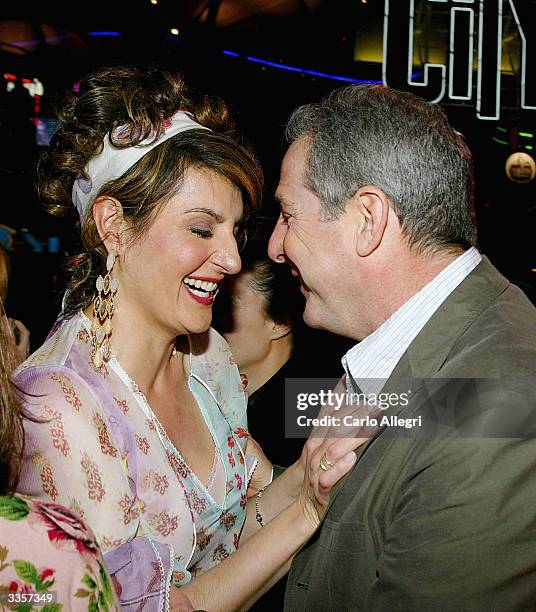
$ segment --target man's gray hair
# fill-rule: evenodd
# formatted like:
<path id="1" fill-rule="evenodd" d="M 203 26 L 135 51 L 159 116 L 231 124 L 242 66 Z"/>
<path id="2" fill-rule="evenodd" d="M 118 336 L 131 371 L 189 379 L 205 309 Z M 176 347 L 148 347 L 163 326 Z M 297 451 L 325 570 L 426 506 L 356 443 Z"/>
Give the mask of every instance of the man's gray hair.
<path id="1" fill-rule="evenodd" d="M 412 94 L 377 85 L 352 85 L 336 90 L 319 103 L 304 105 L 295 110 L 288 121 L 286 134 L 289 143 L 304 137 L 310 144 L 304 182 L 321 199 L 323 219 L 335 219 L 344 211 L 348 200 L 363 186 L 374 185 L 387 195 L 410 245 L 422 251 L 436 251 L 455 246 L 466 248 L 476 244 L 476 230 L 473 217 L 474 180 L 471 155 L 460 134 L 453 129 L 440 108 Z"/>

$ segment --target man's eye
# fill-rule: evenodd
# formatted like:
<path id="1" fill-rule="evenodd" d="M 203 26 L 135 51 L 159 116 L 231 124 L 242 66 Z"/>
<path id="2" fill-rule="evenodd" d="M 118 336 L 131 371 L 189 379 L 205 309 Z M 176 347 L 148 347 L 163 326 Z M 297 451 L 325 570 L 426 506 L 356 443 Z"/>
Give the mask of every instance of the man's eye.
<path id="1" fill-rule="evenodd" d="M 292 216 L 288 213 L 282 212 L 281 214 L 283 221 L 288 222 L 288 221 L 291 217 Z"/>
<path id="2" fill-rule="evenodd" d="M 190 231 L 195 234 L 203 238 L 210 238 L 214 235 L 213 234 L 212 230 L 208 230 L 200 228 L 191 228 Z"/>

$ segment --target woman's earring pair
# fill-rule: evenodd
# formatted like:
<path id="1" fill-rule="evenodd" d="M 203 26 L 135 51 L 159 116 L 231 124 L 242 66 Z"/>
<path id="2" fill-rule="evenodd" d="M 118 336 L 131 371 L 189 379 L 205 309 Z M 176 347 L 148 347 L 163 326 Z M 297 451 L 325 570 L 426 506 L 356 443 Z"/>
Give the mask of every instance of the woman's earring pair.
<path id="1" fill-rule="evenodd" d="M 117 279 L 111 277 L 111 273 L 116 260 L 117 254 L 116 250 L 112 249 L 108 255 L 106 262 L 106 273 L 103 278 L 100 274 L 96 281 L 96 288 L 97 292 L 93 302 L 93 319 L 91 329 L 91 337 L 90 352 L 93 364 L 98 370 L 106 362 L 108 362 L 112 355 L 110 341 L 110 337 L 112 333 L 112 318 L 114 310 L 114 297 L 118 288 L 118 283 Z"/>

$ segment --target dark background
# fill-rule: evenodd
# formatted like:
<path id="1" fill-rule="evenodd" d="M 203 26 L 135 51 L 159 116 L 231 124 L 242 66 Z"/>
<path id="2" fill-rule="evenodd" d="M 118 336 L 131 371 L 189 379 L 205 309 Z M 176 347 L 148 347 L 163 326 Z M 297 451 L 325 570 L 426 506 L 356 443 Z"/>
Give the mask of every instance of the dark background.
<path id="1" fill-rule="evenodd" d="M 13 269 L 7 308 L 9 314 L 24 321 L 32 332 L 32 349 L 40 344 L 58 313 L 63 289 L 62 262 L 73 243 L 73 225 L 52 218 L 40 210 L 33 187 L 36 160 L 42 147 L 36 144 L 33 116 L 35 102 L 20 85 L 20 79 L 37 77 L 45 86 L 39 116 L 52 119 L 58 97 L 88 71 L 103 64 L 128 63 L 144 67 L 156 62 L 184 72 L 188 82 L 201 91 L 221 96 L 233 107 L 243 130 L 263 164 L 267 183 L 263 227 L 268 229 L 276 212 L 272 201 L 284 148 L 284 121 L 295 106 L 317 100 L 345 82 L 294 70 L 284 70 L 244 58 L 253 57 L 288 66 L 359 79 L 381 80 L 381 63 L 354 61 L 354 41 L 374 30 L 381 38 L 384 0 L 255 1 L 251 0 L 195 1 L 164 0 L 94 1 L 89 3 L 33 2 L 19 1 L 3 4 L 0 14 L 0 73 L 17 76 L 17 89 L 7 94 L 4 82 L 0 88 L 0 177 L 1 183 L 0 224 L 14 229 L 10 253 Z M 514 74 L 502 78 L 507 91 L 499 122 L 477 120 L 474 102 L 454 105 L 445 100 L 442 105 L 456 129 L 463 133 L 475 159 L 477 193 L 476 210 L 481 249 L 508 278 L 522 287 L 532 300 L 536 300 L 536 258 L 534 234 L 536 227 L 535 181 L 521 186 L 510 181 L 503 170 L 507 156 L 519 147 L 518 131 L 533 133 L 536 129 L 536 111 L 520 112 L 518 102 L 519 78 Z M 27 239 L 28 231 L 42 246 L 44 252 L 37 252 Z M 49 237 L 59 239 L 58 253 L 49 253 Z M 426 0 L 415 0 L 418 10 L 428 10 Z M 89 35 L 93 32 L 115 32 L 119 35 Z M 172 35 L 169 29 L 178 27 L 179 35 Z M 494 140 L 500 134 L 506 145 Z"/>

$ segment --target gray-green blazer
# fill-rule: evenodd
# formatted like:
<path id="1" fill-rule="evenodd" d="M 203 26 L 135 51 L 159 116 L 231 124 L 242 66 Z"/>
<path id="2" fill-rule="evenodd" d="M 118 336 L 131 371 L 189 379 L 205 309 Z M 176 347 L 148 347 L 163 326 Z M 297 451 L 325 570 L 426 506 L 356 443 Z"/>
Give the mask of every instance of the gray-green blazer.
<path id="1" fill-rule="evenodd" d="M 471 437 L 431 435 L 397 437 L 384 431 L 364 446 L 354 469 L 333 494 L 326 517 L 312 540 L 295 557 L 289 575 L 285 604 L 285 611 L 406 610 L 424 611 L 461 610 L 536 610 L 536 437 L 487 437 L 489 421 L 523 409 L 527 431 L 536 429 L 536 310 L 517 287 L 512 285 L 485 259 L 451 294 L 411 344 L 387 382 L 386 390 L 403 390 L 410 383 L 415 398 L 427 396 L 419 379 L 497 378 L 493 393 L 465 393 L 453 410 L 448 400 L 412 402 L 398 414 L 405 417 L 433 410 L 441 421 L 442 411 L 470 411 Z"/>

